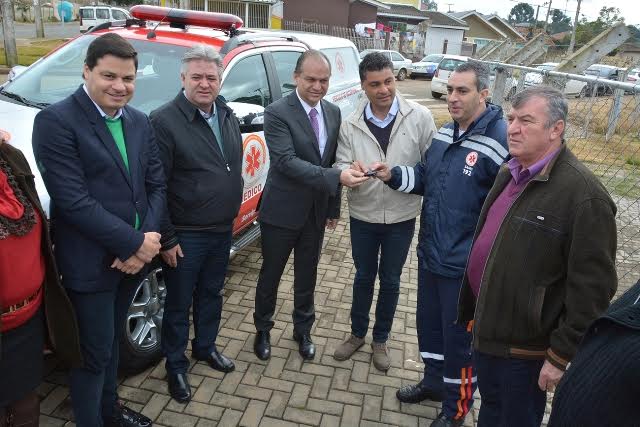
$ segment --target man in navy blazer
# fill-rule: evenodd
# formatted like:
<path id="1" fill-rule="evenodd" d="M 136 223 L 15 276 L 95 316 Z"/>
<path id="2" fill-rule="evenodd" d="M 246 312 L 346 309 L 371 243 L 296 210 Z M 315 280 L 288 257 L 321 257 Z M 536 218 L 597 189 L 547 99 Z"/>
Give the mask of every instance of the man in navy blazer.
<path id="1" fill-rule="evenodd" d="M 112 426 L 151 426 L 151 420 L 117 403 L 116 382 L 119 335 L 124 324 L 127 307 L 146 265 L 160 250 L 159 220 L 165 204 L 165 180 L 151 126 L 146 115 L 126 105 L 133 95 L 137 66 L 137 53 L 127 41 L 112 32 L 97 38 L 88 48 L 83 71 L 84 84 L 72 95 L 40 112 L 35 119 L 33 133 L 33 147 L 36 160 L 51 199 L 51 216 L 57 260 L 64 285 L 75 309 L 80 331 L 80 341 L 84 362 L 83 367 L 72 369 L 70 375 L 71 394 L 76 423 L 79 427 Z"/>

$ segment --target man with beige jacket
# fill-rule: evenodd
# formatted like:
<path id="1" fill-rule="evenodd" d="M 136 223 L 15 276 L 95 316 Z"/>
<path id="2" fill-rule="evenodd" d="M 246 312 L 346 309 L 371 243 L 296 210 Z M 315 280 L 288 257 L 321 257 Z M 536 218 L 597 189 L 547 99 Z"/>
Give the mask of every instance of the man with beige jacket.
<path id="1" fill-rule="evenodd" d="M 351 322 L 352 332 L 346 341 L 339 345 L 334 354 L 335 360 L 347 360 L 364 344 L 369 322 L 369 314 L 377 274 L 380 282 L 373 332 L 373 364 L 378 369 L 385 372 L 390 366 L 389 353 L 386 344 L 392 325 L 399 294 L 400 277 L 415 230 L 415 219 L 420 213 L 421 197 L 393 190 L 379 180 L 369 180 L 360 186 L 348 190 L 352 251 L 356 272 L 353 287 L 353 301 L 351 311 Z M 335 167 L 342 169 L 350 168 L 373 175 L 368 166 L 376 161 L 396 165 L 408 164 L 413 165 L 420 162 L 437 130 L 431 114 L 427 108 L 406 100 L 396 92 L 395 80 L 392 63 L 383 53 L 373 52 L 364 57 L 359 67 L 362 88 L 367 97 L 347 120 L 341 124 Z"/>

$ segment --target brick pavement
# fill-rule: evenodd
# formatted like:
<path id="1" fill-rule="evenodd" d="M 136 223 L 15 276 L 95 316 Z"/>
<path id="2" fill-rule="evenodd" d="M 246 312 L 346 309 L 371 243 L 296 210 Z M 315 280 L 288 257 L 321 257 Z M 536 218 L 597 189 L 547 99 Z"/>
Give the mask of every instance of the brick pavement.
<path id="1" fill-rule="evenodd" d="M 317 350 L 315 361 L 303 361 L 292 338 L 293 272 L 292 258 L 286 267 L 280 287 L 274 327 L 271 334 L 272 358 L 261 362 L 252 352 L 254 329 L 252 318 L 256 283 L 261 263 L 259 242 L 241 252 L 231 261 L 226 283 L 222 324 L 217 343 L 218 349 L 235 361 L 236 370 L 226 375 L 211 369 L 205 363 L 193 361 L 189 372 L 193 398 L 189 404 L 179 404 L 169 397 L 165 380 L 164 361 L 135 376 L 122 379 L 119 393 L 129 406 L 144 413 L 154 421 L 154 426 L 181 427 L 235 426 L 282 427 L 309 425 L 327 427 L 331 426 L 354 427 L 394 426 L 425 427 L 438 415 L 440 405 L 435 403 L 401 404 L 394 395 L 400 386 L 418 381 L 421 376 L 422 366 L 417 346 L 415 318 L 417 271 L 416 236 L 402 275 L 401 293 L 389 342 L 392 366 L 387 373 L 379 372 L 371 362 L 370 332 L 364 345 L 349 361 L 339 362 L 332 358 L 333 350 L 350 332 L 351 289 L 354 272 L 347 218 L 348 209 L 344 205 L 342 219 L 336 230 L 327 232 L 319 268 L 316 292 L 316 321 L 312 334 Z M 38 390 L 42 398 L 40 426 L 73 426 L 66 374 L 55 366 L 55 360 L 48 359 L 48 374 Z M 475 408 L 466 419 L 465 426 L 473 426 L 478 413 Z"/>

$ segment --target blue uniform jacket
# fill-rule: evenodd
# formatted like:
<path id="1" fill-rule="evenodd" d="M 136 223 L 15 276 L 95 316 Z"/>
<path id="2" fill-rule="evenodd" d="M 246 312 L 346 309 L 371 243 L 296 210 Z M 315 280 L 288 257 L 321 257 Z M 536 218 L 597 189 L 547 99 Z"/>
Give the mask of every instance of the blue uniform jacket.
<path id="1" fill-rule="evenodd" d="M 423 195 L 419 240 L 417 250 L 421 268 L 425 268 L 436 274 L 453 278 L 462 277 L 481 208 L 501 165 L 508 157 L 506 125 L 501 108 L 489 103 L 485 112 L 460 136 L 457 122 L 446 123 L 436 134 L 422 161 L 414 167 L 406 166 L 397 166 L 392 169 L 392 177 L 387 183 L 391 188 L 408 193 Z"/>

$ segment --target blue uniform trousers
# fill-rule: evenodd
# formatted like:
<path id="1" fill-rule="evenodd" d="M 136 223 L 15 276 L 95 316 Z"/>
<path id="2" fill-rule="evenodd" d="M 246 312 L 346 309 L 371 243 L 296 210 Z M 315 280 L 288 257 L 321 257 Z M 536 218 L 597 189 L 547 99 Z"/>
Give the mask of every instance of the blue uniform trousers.
<path id="1" fill-rule="evenodd" d="M 425 366 L 425 374 L 423 383 L 428 388 L 443 395 L 443 411 L 448 418 L 459 419 L 464 418 L 473 405 L 473 394 L 476 388 L 476 378 L 472 363 L 471 346 L 472 335 L 470 325 L 456 325 L 458 297 L 463 278 L 450 278 L 434 274 L 421 267 L 418 273 L 418 288 L 416 322 L 418 337 L 419 350 Z"/>

